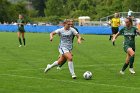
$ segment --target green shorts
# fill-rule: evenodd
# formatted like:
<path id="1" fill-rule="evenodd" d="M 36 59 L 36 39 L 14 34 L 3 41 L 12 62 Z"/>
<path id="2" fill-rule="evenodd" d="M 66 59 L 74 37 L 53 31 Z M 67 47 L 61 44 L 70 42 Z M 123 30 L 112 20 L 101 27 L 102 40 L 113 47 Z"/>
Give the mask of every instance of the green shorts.
<path id="1" fill-rule="evenodd" d="M 133 50 L 134 51 L 135 51 L 135 47 L 131 47 L 128 45 L 124 45 L 124 47 L 123 47 L 125 52 L 127 53 L 128 48 L 132 48 Z"/>
<path id="2" fill-rule="evenodd" d="M 23 29 L 18 29 L 18 32 L 25 32 L 25 30 Z"/>

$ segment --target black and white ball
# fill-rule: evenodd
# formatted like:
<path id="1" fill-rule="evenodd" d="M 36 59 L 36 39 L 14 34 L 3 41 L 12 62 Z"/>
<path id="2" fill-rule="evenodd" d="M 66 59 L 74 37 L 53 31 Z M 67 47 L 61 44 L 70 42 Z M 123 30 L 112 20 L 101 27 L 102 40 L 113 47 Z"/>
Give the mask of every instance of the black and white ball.
<path id="1" fill-rule="evenodd" d="M 84 79 L 88 80 L 92 78 L 92 73 L 90 71 L 86 71 L 83 75 Z"/>

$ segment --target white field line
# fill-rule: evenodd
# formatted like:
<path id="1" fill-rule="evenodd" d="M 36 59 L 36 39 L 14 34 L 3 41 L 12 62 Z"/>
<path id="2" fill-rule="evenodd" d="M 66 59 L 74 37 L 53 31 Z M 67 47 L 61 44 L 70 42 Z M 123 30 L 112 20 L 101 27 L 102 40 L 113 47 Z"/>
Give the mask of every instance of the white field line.
<path id="1" fill-rule="evenodd" d="M 29 79 L 33 79 L 46 80 L 55 81 L 67 83 L 73 83 L 78 84 L 91 85 L 102 86 L 109 87 L 120 88 L 131 89 L 136 90 L 136 89 L 140 90 L 140 88 L 139 87 L 135 87 L 123 86 L 116 85 L 108 84 L 97 83 L 89 82 L 81 82 L 73 80 L 65 80 L 53 79 L 49 79 L 36 77 L 24 76 L 20 75 L 6 74 L 0 74 L 0 77 L 4 76 L 15 77 L 24 78 Z"/>
<path id="2" fill-rule="evenodd" d="M 108 66 L 119 66 L 124 64 L 100 64 L 98 65 L 86 65 L 74 66 L 75 68 L 79 68 L 92 67 L 96 67 L 101 66 L 99 67 L 105 66 L 103 67 Z M 32 69 L 25 69 L 13 70 L 8 70 L 11 71 L 24 71 L 29 70 L 27 71 L 36 70 L 44 70 L 46 67 L 42 68 L 38 68 L 34 69 L 36 68 Z M 65 69 L 69 67 L 67 67 L 62 67 L 62 69 Z M 67 64 L 66 63 L 66 65 L 67 65 Z"/>

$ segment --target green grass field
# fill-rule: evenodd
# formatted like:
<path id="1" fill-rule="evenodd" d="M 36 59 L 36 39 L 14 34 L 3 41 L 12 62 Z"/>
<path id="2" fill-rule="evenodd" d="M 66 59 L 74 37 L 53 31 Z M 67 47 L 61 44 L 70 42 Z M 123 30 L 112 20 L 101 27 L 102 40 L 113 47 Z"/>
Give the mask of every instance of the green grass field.
<path id="1" fill-rule="evenodd" d="M 82 35 L 86 40 L 81 44 L 77 44 L 75 38 L 73 53 L 74 54 L 73 61 L 74 59 L 75 72 L 78 77 L 76 80 L 72 80 L 68 69 L 67 63 L 63 66 L 62 70 L 58 70 L 55 68 L 51 69 L 47 74 L 44 74 L 44 69 L 48 63 L 52 63 L 53 61 L 57 60 L 59 54 L 58 50 L 59 38 L 57 35 L 51 43 L 49 40 L 49 34 L 45 33 L 26 33 L 27 46 L 19 48 L 18 43 L 17 34 L 13 32 L 14 33 L 6 32 L 0 32 L 0 93 L 139 93 L 140 89 L 140 37 L 136 37 L 136 48 L 137 46 L 135 63 L 134 65 L 136 73 L 135 75 L 131 75 L 127 68 L 125 75 L 120 75 L 119 72 L 123 64 L 124 64 L 126 55 L 122 47 L 123 37 L 121 36 L 117 39 L 115 48 L 109 40 L 108 41 L 109 35 Z M 94 74 L 92 80 L 83 80 L 83 73 L 88 70 Z"/>

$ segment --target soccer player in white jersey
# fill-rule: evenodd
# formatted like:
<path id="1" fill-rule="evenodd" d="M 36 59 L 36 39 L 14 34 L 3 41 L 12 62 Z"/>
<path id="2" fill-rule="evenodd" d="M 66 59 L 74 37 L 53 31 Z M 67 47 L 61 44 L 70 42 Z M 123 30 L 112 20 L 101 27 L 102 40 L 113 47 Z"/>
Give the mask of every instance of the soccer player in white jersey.
<path id="1" fill-rule="evenodd" d="M 68 64 L 69 70 L 71 74 L 73 79 L 76 79 L 76 75 L 74 71 L 73 61 L 72 57 L 72 53 L 71 53 L 73 45 L 73 37 L 74 35 L 78 38 L 77 41 L 80 45 L 81 41 L 81 37 L 78 33 L 74 28 L 70 27 L 71 23 L 70 25 L 70 20 L 67 19 L 65 22 L 66 22 L 64 27 L 56 30 L 50 33 L 50 41 L 54 40 L 53 39 L 53 37 L 55 34 L 59 34 L 61 40 L 60 41 L 59 47 L 59 51 L 61 55 L 59 59 L 53 63 L 52 64 L 48 64 L 44 71 L 45 72 L 46 72 L 51 69 L 51 68 L 59 65 L 65 60 L 69 61 L 68 62 Z"/>
<path id="2" fill-rule="evenodd" d="M 74 26 L 74 22 L 71 18 L 70 21 L 70 26 L 75 29 L 78 33 L 79 35 L 79 32 L 77 28 L 75 27 Z M 63 64 L 58 65 L 57 69 L 61 70 L 61 67 L 65 64 L 67 60 L 65 60 L 61 63 Z M 81 36 L 81 40 L 84 40 L 83 36 L 82 38 Z M 74 40 L 75 34 L 73 37 L 73 42 Z M 65 25 L 65 20 L 63 24 Z M 60 53 L 59 58 L 61 55 Z M 72 53 L 72 52 L 71 51 L 71 53 Z"/>

